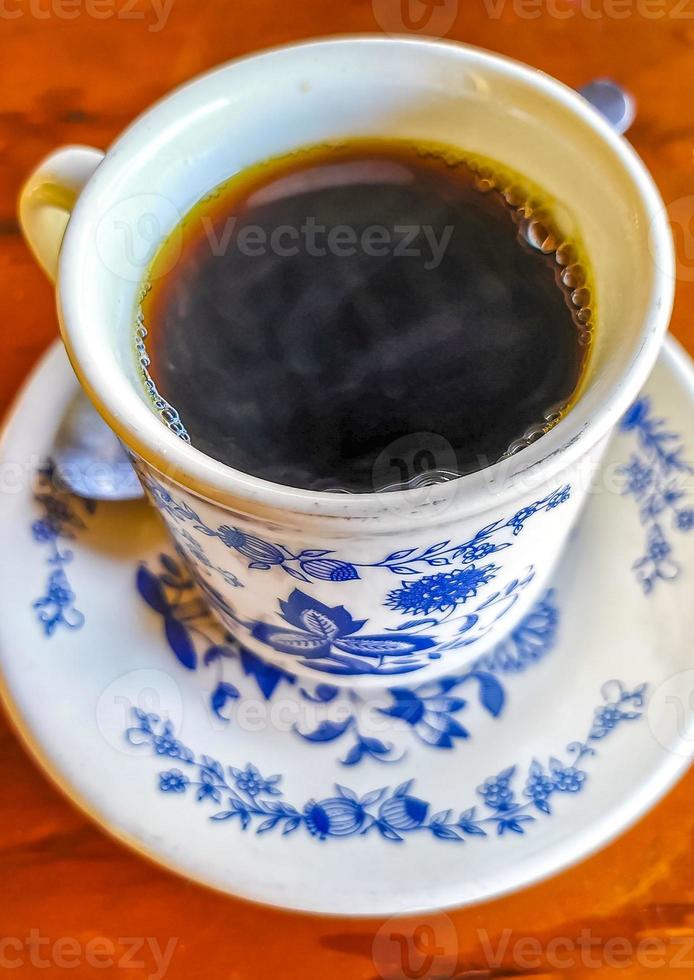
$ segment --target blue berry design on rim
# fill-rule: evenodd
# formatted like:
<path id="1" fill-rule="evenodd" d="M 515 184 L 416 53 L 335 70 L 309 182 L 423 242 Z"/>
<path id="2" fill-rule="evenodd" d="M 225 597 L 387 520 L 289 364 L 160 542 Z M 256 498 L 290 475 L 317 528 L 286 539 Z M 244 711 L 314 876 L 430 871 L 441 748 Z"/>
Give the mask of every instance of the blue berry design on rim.
<path id="1" fill-rule="evenodd" d="M 476 800 L 461 810 L 459 804 L 439 811 L 414 791 L 414 780 L 409 778 L 392 789 L 384 787 L 361 793 L 338 783 L 331 794 L 295 805 L 283 799 L 282 775 L 265 776 L 250 762 L 243 767 L 226 766 L 209 755 L 197 755 L 177 738 L 171 722 L 133 708 L 133 724 L 124 733 L 129 744 L 148 748 L 152 756 L 173 759 L 178 764 L 157 774 L 158 791 L 172 796 L 192 796 L 196 803 L 214 807 L 207 819 L 217 822 L 234 822 L 244 831 L 254 829 L 257 835 L 275 831 L 286 838 L 302 827 L 310 837 L 320 841 L 376 834 L 388 842 L 401 843 L 414 833 L 426 833 L 440 840 L 459 843 L 487 839 L 491 833 L 525 835 L 538 820 L 538 816 L 555 817 L 554 804 L 560 797 L 575 797 L 584 791 L 589 782 L 586 763 L 598 754 L 597 745 L 623 724 L 641 719 L 647 695 L 645 683 L 631 690 L 618 681 L 610 681 L 602 687 L 603 702 L 595 711 L 586 738 L 568 744 L 563 759 L 552 755 L 545 764 L 534 758 L 526 767 L 511 765 L 485 779 L 476 789 Z"/>
<path id="2" fill-rule="evenodd" d="M 141 473 L 141 477 L 153 502 L 180 538 L 182 525 L 190 524 L 192 529 L 205 537 L 217 539 L 243 559 L 247 568 L 256 571 L 267 571 L 276 567 L 298 581 L 309 583 L 318 581 L 338 584 L 361 579 L 368 570 L 383 570 L 398 576 L 420 575 L 430 569 L 459 565 L 467 572 L 467 581 L 482 584 L 501 569 L 490 561 L 480 567 L 479 562 L 512 546 L 514 538 L 522 532 L 527 522 L 540 513 L 552 511 L 570 498 L 571 485 L 559 487 L 544 497 L 522 508 L 507 519 L 500 519 L 479 529 L 471 538 L 455 543 L 448 539 L 423 547 L 403 547 L 391 552 L 376 562 L 359 562 L 338 555 L 332 550 L 309 547 L 296 552 L 284 544 L 267 540 L 238 526 L 222 525 L 210 528 L 188 503 L 173 496 L 171 492 L 149 474 Z M 196 542 L 188 532 L 188 545 Z M 205 549 L 197 542 L 198 552 Z M 462 575 L 457 579 L 462 586 Z"/>
<path id="3" fill-rule="evenodd" d="M 689 493 L 688 480 L 694 472 L 694 466 L 685 459 L 685 447 L 681 436 L 670 430 L 666 419 L 655 416 L 650 398 L 642 395 L 621 420 L 620 432 L 635 436 L 637 448 L 620 470 L 623 481 L 622 493 L 634 499 L 638 506 L 639 518 L 646 531 L 646 545 L 644 553 L 634 561 L 633 568 L 644 593 L 650 594 L 659 582 L 677 580 L 682 569 L 675 556 L 675 547 L 671 537 L 672 533 L 688 533 L 694 530 L 694 508 Z"/>

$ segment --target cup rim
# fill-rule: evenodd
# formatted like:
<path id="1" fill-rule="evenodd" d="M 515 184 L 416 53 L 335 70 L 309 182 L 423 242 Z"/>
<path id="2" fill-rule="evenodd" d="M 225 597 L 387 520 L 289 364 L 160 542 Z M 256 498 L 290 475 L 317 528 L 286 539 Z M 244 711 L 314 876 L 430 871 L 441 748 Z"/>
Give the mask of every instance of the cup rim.
<path id="1" fill-rule="evenodd" d="M 98 411 L 130 451 L 179 487 L 213 503 L 259 512 L 286 511 L 317 516 L 354 519 L 392 516 L 392 493 L 341 493 L 293 488 L 255 477 L 220 462 L 182 440 L 164 425 L 130 383 L 127 403 L 114 393 L 90 337 L 90 313 L 79 291 L 80 256 L 90 251 L 90 206 L 137 140 L 157 122 L 158 114 L 189 90 L 249 62 L 261 62 L 289 52 L 301 56 L 317 48 L 398 45 L 433 50 L 481 68 L 488 67 L 545 94 L 590 127 L 613 152 L 649 218 L 651 251 L 658 256 L 641 329 L 641 344 L 619 380 L 603 398 L 599 411 L 591 416 L 581 412 L 581 399 L 555 427 L 519 454 L 475 472 L 429 488 L 424 504 L 419 489 L 397 490 L 397 511 L 401 518 L 414 515 L 425 505 L 431 514 L 446 509 L 455 496 L 456 517 L 479 513 L 519 496 L 518 486 L 536 487 L 545 484 L 583 456 L 614 427 L 644 383 L 655 362 L 669 322 L 674 292 L 674 254 L 666 211 L 653 179 L 634 149 L 578 93 L 550 75 L 518 61 L 465 43 L 407 36 L 392 37 L 370 34 L 336 36 L 277 46 L 235 59 L 195 77 L 172 91 L 138 116 L 111 146 L 104 159 L 80 195 L 69 222 L 60 254 L 57 294 L 61 332 L 73 369 Z"/>

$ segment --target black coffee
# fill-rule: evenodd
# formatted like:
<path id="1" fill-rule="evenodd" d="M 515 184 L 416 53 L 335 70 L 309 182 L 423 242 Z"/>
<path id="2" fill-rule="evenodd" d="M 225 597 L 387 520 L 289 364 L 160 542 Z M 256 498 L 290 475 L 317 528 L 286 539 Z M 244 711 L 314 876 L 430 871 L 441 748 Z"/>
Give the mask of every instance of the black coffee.
<path id="1" fill-rule="evenodd" d="M 584 369 L 591 327 L 590 297 L 574 246 L 559 243 L 543 205 L 491 171 L 438 152 L 388 142 L 364 141 L 306 151 L 259 167 L 219 188 L 189 214 L 182 226 L 182 252 L 172 268 L 159 278 L 156 271 L 171 266 L 171 243 L 157 256 L 142 310 L 150 375 L 159 394 L 175 409 L 194 447 L 246 473 L 293 487 L 366 491 L 406 484 L 418 472 L 434 471 L 444 477 L 475 471 L 528 444 L 552 426 L 569 405 Z"/>

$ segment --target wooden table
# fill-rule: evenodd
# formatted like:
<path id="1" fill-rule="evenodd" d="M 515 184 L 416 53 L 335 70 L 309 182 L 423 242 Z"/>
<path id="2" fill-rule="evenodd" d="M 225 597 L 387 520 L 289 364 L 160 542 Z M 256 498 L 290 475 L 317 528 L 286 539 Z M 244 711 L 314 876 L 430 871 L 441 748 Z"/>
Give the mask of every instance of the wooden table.
<path id="1" fill-rule="evenodd" d="M 414 933 L 414 921 L 382 927 L 374 963 L 373 940 L 382 923 L 306 917 L 269 910 L 218 895 L 166 873 L 114 843 L 50 787 L 0 718 L 0 951 L 9 975 L 52 976 L 78 957 L 77 976 L 161 977 L 152 943 L 177 939 L 166 977 L 228 980 L 403 977 L 604 976 L 626 962 L 622 977 L 694 976 L 694 773 L 687 777 L 646 819 L 606 850 L 560 877 L 514 896 L 432 920 L 433 932 Z M 14 201 L 23 176 L 50 149 L 64 143 L 108 144 L 130 119 L 173 86 L 208 67 L 253 49 L 315 35 L 379 30 L 385 14 L 397 23 L 399 0 L 172 0 L 161 0 L 1 0 L 0 5 L 0 282 L 5 321 L 0 337 L 0 408 L 5 408 L 28 370 L 57 332 L 52 293 L 18 235 Z M 679 201 L 678 253 L 681 266 L 672 331 L 694 352 L 694 223 L 681 222 L 682 214 L 694 214 L 692 183 L 694 165 L 694 0 L 472 0 L 458 0 L 457 17 L 448 35 L 526 60 L 575 87 L 606 73 L 628 86 L 638 99 L 638 118 L 629 136 L 651 169 L 667 202 Z M 596 939 L 624 939 L 634 947 L 646 937 L 662 940 L 631 956 L 626 945 L 593 946 L 593 961 L 561 951 L 538 967 L 511 960 L 491 973 L 478 930 L 486 930 L 494 947 L 512 929 L 509 951 L 519 937 L 538 937 L 546 952 L 549 937 L 578 938 L 584 928 Z M 398 931 L 409 938 L 412 965 L 388 966 L 388 935 Z M 432 934 L 446 949 L 421 973 Z M 444 0 L 434 15 L 447 16 L 456 0 Z M 88 940 L 93 940 L 92 966 L 84 960 Z M 136 950 L 128 937 L 149 940 Z"/>

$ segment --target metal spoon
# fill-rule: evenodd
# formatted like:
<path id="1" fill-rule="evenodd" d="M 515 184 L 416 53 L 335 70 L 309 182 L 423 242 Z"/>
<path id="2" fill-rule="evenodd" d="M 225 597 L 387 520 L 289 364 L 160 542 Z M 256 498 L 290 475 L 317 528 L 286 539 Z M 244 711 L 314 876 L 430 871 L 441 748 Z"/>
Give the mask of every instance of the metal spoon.
<path id="1" fill-rule="evenodd" d="M 615 82 L 606 78 L 601 78 L 592 81 L 577 91 L 601 113 L 618 133 L 623 134 L 629 129 L 635 119 L 635 101 L 632 95 Z"/>
<path id="2" fill-rule="evenodd" d="M 93 407 L 81 388 L 70 403 L 57 432 L 53 449 L 54 477 L 59 487 L 82 497 L 94 500 L 123 501 L 139 499 L 144 496 L 141 485 L 121 443 Z"/>
<path id="3" fill-rule="evenodd" d="M 137 499 L 143 496 L 141 486 L 121 443 L 93 408 L 81 389 L 71 403 L 57 433 L 53 451 L 55 471 L 63 487 L 73 493 L 90 499 L 116 501 Z M 633 97 L 616 82 L 603 78 L 591 82 L 579 89 L 579 93 L 603 115 L 618 133 L 625 133 L 635 118 L 635 103 Z"/>

